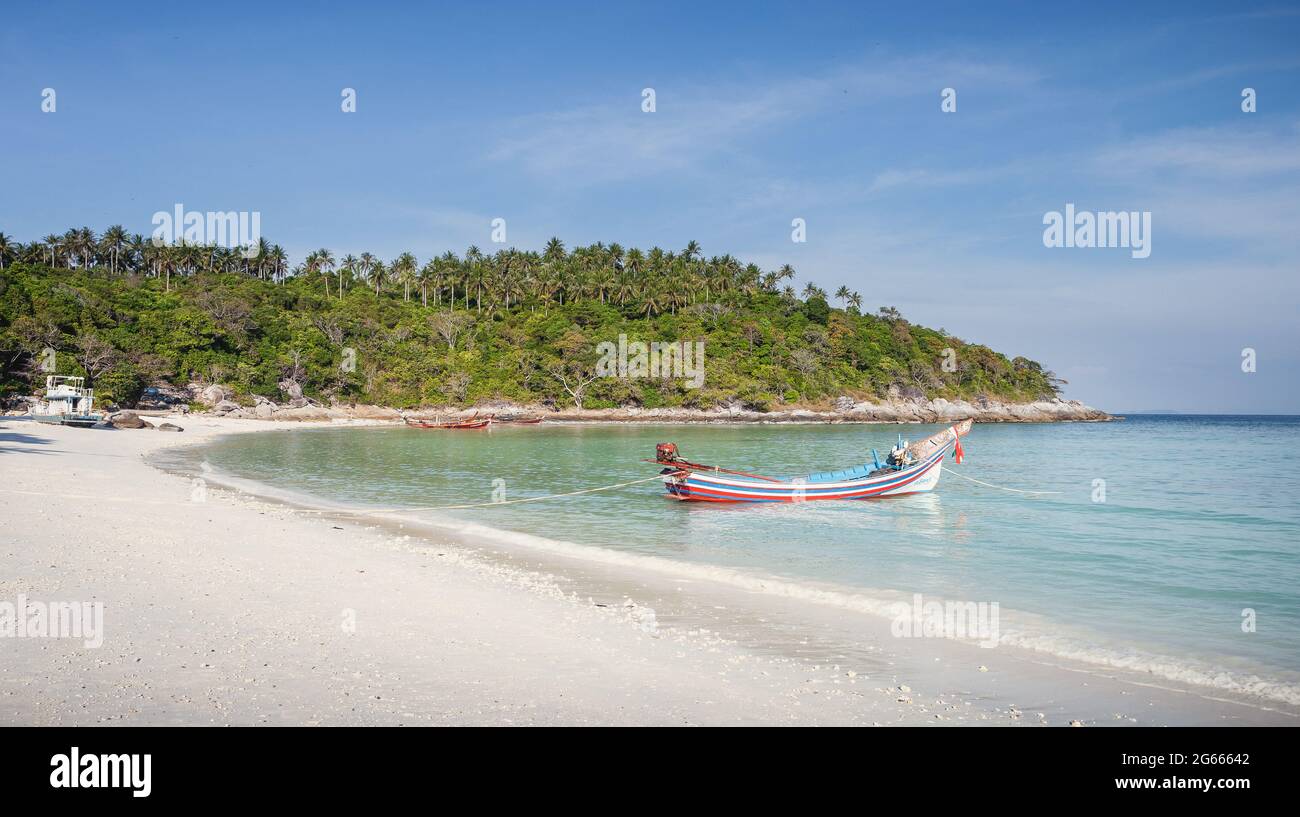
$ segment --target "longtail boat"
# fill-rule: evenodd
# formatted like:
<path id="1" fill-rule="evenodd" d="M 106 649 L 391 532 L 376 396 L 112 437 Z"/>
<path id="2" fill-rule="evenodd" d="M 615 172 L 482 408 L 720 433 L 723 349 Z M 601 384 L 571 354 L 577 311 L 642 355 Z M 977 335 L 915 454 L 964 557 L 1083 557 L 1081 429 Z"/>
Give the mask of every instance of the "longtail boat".
<path id="1" fill-rule="evenodd" d="M 503 415 L 493 415 L 493 421 L 498 423 L 522 425 L 533 425 L 542 423 L 544 418 L 540 417 L 528 417 L 510 414 Z"/>
<path id="2" fill-rule="evenodd" d="M 428 429 L 461 430 L 474 430 L 488 428 L 492 422 L 492 417 L 480 420 L 472 418 L 468 420 L 444 422 L 432 422 L 425 420 L 413 420 L 409 418 L 405 419 L 406 425 L 413 428 Z"/>
<path id="3" fill-rule="evenodd" d="M 685 501 L 730 502 L 800 502 L 816 500 L 858 500 L 931 491 L 938 485 L 944 458 L 951 451 L 959 464 L 962 460 L 961 437 L 969 433 L 973 422 L 968 418 L 910 446 L 901 440 L 884 461 L 873 451 L 873 462 L 855 467 L 790 478 L 778 478 L 702 465 L 681 458 L 674 443 L 662 443 L 657 446 L 655 462 L 665 466 L 660 473 L 670 497 Z"/>

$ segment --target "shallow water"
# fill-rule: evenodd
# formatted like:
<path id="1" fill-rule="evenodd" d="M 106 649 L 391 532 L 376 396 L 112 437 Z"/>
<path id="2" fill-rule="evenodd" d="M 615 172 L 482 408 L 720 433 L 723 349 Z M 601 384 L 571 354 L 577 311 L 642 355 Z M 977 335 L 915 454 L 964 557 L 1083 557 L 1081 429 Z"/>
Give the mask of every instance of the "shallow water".
<path id="1" fill-rule="evenodd" d="M 966 464 L 948 463 L 937 493 L 873 501 L 728 506 L 670 501 L 656 482 L 549 501 L 436 512 L 506 531 L 698 564 L 734 567 L 883 600 L 923 596 L 1000 603 L 1004 641 L 1063 656 L 1151 671 L 1163 676 L 1300 702 L 1300 468 L 1293 458 L 1300 444 L 1300 417 L 1145 416 L 1108 424 L 978 425 L 965 441 Z M 475 503 L 567 492 L 651 476 L 655 442 L 675 441 L 688 459 L 779 476 L 869 462 L 871 447 L 886 452 L 900 432 L 915 440 L 939 427 L 879 425 L 785 425 L 633 426 L 549 424 L 537 427 L 498 426 L 489 432 L 450 432 L 378 427 L 230 436 L 196 452 L 220 472 L 357 506 L 412 507 Z M 1062 492 L 1038 496 L 1002 492 L 953 477 L 952 470 L 1005 487 Z M 1255 611 L 1256 632 L 1242 632 L 1243 610 Z M 1104 480 L 1105 502 L 1098 499 L 1096 480 Z"/>

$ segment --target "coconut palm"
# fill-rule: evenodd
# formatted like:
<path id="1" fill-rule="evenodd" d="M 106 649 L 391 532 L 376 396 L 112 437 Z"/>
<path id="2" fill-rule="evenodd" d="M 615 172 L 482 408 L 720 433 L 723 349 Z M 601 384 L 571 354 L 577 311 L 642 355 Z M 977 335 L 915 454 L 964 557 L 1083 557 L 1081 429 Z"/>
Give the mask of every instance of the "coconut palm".
<path id="1" fill-rule="evenodd" d="M 362 280 L 374 288 L 376 298 L 378 298 L 384 275 L 384 263 L 370 252 L 362 252 L 359 258 L 358 273 Z"/>
<path id="2" fill-rule="evenodd" d="M 113 225 L 104 232 L 99 245 L 101 250 L 109 260 L 111 273 L 117 274 L 119 261 L 123 251 L 127 249 L 128 235 L 124 227 L 120 225 Z"/>
<path id="3" fill-rule="evenodd" d="M 4 233 L 0 231 L 0 269 L 3 269 L 7 260 L 14 258 L 17 254 L 20 246 Z"/>
<path id="4" fill-rule="evenodd" d="M 404 252 L 393 262 L 391 271 L 394 280 L 403 286 L 404 294 L 404 301 L 409 301 L 411 287 L 415 282 L 417 266 L 417 261 L 414 255 L 408 252 Z"/>
<path id="5" fill-rule="evenodd" d="M 329 296 L 330 273 L 334 270 L 336 264 L 334 256 L 330 250 L 322 248 L 316 251 L 315 256 L 315 271 L 319 272 L 322 276 L 325 288 L 326 297 Z"/>
<path id="6" fill-rule="evenodd" d="M 339 298 L 342 299 L 344 294 L 344 286 L 345 278 L 350 279 L 355 276 L 358 266 L 358 259 L 353 254 L 347 254 L 341 259 L 339 270 Z"/>
<path id="7" fill-rule="evenodd" d="M 847 307 L 851 293 L 847 285 L 841 285 L 837 290 L 835 294 L 835 298 L 841 301 L 844 306 Z"/>
<path id="8" fill-rule="evenodd" d="M 802 294 L 805 301 L 809 300 L 816 297 L 825 298 L 825 291 L 812 282 L 808 282 L 803 289 Z"/>

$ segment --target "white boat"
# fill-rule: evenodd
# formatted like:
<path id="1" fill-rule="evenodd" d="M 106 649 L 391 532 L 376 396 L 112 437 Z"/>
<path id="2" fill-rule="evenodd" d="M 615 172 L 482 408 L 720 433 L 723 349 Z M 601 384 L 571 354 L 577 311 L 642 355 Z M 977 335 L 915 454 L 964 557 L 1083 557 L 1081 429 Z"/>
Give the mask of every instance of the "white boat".
<path id="1" fill-rule="evenodd" d="M 46 379 L 46 388 L 44 398 L 30 409 L 30 414 L 36 421 L 41 423 L 90 427 L 103 420 L 103 414 L 93 411 L 94 399 L 93 389 L 84 388 L 85 377 L 50 375 Z"/>

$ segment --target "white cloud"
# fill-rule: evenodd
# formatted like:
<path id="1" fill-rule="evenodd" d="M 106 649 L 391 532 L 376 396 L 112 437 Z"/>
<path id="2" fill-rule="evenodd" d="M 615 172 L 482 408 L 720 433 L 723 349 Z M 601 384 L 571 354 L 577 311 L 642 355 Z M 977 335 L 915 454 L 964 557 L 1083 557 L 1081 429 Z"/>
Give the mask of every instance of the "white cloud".
<path id="1" fill-rule="evenodd" d="M 712 156 L 741 149 L 743 140 L 769 129 L 785 127 L 841 106 L 861 106 L 919 93 L 934 93 L 937 107 L 939 89 L 953 84 L 986 88 L 1021 88 L 1036 81 L 1036 75 L 1021 68 L 952 59 L 896 59 L 873 65 L 852 65 L 813 76 L 763 82 L 726 82 L 695 88 L 657 87 L 657 111 L 645 114 L 640 108 L 640 88 L 630 89 L 626 99 L 564 111 L 522 117 L 507 126 L 507 132 L 489 149 L 488 158 L 501 162 L 515 162 L 530 173 L 577 185 L 653 177 L 666 171 L 700 167 Z"/>

